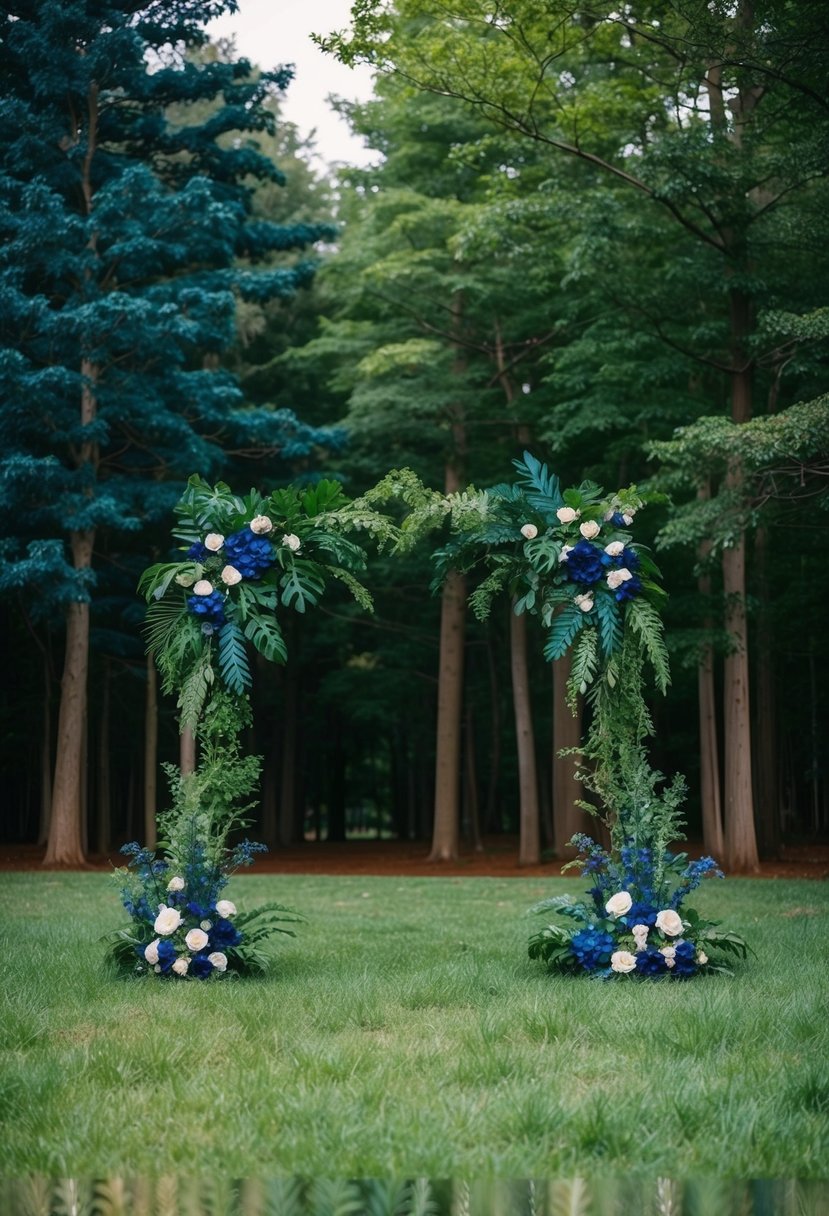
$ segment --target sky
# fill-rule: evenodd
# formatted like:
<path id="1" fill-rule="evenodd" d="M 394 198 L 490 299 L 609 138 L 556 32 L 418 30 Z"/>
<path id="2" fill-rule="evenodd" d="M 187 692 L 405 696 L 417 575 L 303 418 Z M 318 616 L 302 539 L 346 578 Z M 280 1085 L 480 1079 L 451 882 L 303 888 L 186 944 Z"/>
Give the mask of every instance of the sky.
<path id="1" fill-rule="evenodd" d="M 366 100 L 371 94 L 371 71 L 366 67 L 349 69 L 330 56 L 322 53 L 311 40 L 311 33 L 326 34 L 349 26 L 351 0 L 239 0 L 239 13 L 222 16 L 206 27 L 213 38 L 235 36 L 238 53 L 265 69 L 292 62 L 296 68 L 294 80 L 287 91 L 282 110 L 286 119 L 295 124 L 303 136 L 316 129 L 316 150 L 321 159 L 329 164 L 337 161 L 364 166 L 377 156 L 363 148 L 362 141 L 352 136 L 347 125 L 327 104 L 326 98 L 332 94 L 351 100 Z"/>

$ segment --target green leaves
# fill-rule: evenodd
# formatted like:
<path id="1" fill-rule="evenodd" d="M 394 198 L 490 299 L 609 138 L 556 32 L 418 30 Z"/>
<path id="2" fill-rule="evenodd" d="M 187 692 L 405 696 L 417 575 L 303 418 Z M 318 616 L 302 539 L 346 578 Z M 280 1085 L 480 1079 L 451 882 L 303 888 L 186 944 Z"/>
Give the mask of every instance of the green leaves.
<path id="1" fill-rule="evenodd" d="M 585 626 L 586 614 L 576 605 L 571 603 L 564 606 L 560 612 L 554 616 L 544 649 L 544 657 L 549 661 L 553 661 L 562 657 L 568 650 L 579 631 Z"/>
<path id="2" fill-rule="evenodd" d="M 287 661 L 287 650 L 281 630 L 275 617 L 261 616 L 256 616 L 248 620 L 244 627 L 244 635 L 268 661 L 282 663 Z"/>
<path id="3" fill-rule="evenodd" d="M 661 618 L 655 608 L 643 598 L 637 598 L 628 602 L 625 612 L 626 623 L 637 635 L 653 669 L 657 686 L 664 695 L 670 682 L 669 660 L 664 638 L 664 630 Z"/>
<path id="4" fill-rule="evenodd" d="M 218 649 L 219 665 L 222 677 L 228 689 L 240 696 L 252 683 L 244 642 L 244 635 L 234 620 L 228 619 L 219 632 L 219 645 Z"/>
<path id="5" fill-rule="evenodd" d="M 294 608 L 298 613 L 304 613 L 307 605 L 316 605 L 323 591 L 325 585 L 320 568 L 317 564 L 303 559 L 293 559 L 289 568 L 280 580 L 282 590 L 281 601 L 283 605 Z"/>
<path id="6" fill-rule="evenodd" d="M 529 452 L 525 451 L 521 460 L 512 461 L 519 475 L 518 481 L 524 486 L 527 500 L 545 519 L 554 520 L 556 510 L 563 505 L 564 501 L 561 494 L 559 479 L 548 471 L 547 467 Z"/>

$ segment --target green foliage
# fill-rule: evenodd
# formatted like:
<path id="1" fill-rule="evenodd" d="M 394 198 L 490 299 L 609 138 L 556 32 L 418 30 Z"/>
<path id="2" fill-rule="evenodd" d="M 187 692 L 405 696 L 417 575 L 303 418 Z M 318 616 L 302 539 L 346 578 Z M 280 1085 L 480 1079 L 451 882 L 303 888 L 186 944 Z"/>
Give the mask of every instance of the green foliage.
<path id="1" fill-rule="evenodd" d="M 244 642 L 245 635 L 233 619 L 226 622 L 219 632 L 218 645 L 218 661 L 222 680 L 231 692 L 241 695 L 252 683 Z"/>

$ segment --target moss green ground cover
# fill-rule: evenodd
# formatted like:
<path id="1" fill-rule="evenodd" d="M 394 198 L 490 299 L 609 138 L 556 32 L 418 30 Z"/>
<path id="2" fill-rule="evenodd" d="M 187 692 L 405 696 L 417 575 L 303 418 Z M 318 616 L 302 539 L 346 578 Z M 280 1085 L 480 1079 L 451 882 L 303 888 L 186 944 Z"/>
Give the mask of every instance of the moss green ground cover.
<path id="1" fill-rule="evenodd" d="M 603 982 L 550 976 L 526 958 L 526 939 L 537 923 L 522 914 L 543 895 L 581 890 L 580 880 L 343 878 L 244 875 L 227 892 L 242 908 L 276 898 L 311 918 L 281 950 L 270 979 L 233 982 L 139 982 L 114 979 L 104 966 L 100 934 L 125 922 L 106 875 L 3 874 L 3 1012 L 0 1024 L 0 1175 L 96 1176 L 220 1172 L 233 1178 L 294 1175 L 352 1178 L 400 1176 L 537 1178 L 612 1173 L 641 1176 L 816 1179 L 829 1177 L 829 976 L 826 964 L 829 909 L 824 885 L 807 881 L 713 880 L 696 893 L 693 904 L 748 938 L 758 953 L 736 975 L 681 982 Z"/>

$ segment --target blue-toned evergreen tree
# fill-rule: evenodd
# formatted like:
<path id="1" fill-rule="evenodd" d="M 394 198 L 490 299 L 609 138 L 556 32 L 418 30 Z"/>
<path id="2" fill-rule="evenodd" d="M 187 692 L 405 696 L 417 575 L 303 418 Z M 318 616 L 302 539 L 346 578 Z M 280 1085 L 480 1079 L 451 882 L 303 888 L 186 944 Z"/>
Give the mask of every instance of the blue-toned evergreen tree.
<path id="1" fill-rule="evenodd" d="M 308 259 L 273 266 L 272 252 L 304 249 L 330 232 L 317 224 L 287 226 L 251 216 L 251 191 L 258 180 L 280 181 L 280 171 L 257 148 L 257 135 L 273 128 L 274 111 L 264 103 L 289 82 L 290 70 L 256 73 L 244 59 L 228 62 L 196 54 L 206 41 L 205 23 L 235 5 L 234 0 L 22 0 L 0 6 L 0 68 L 4 83 L 0 111 L 0 388 L 5 404 L 0 420 L 4 460 L 0 496 L 4 518 L 2 591 L 21 590 L 42 617 L 66 616 L 66 637 L 47 864 L 72 865 L 82 861 L 81 793 L 90 614 L 97 553 L 106 537 L 111 561 L 116 538 L 170 512 L 188 473 L 218 474 L 227 449 L 266 448 L 289 456 L 308 452 L 328 435 L 301 424 L 289 410 L 245 409 L 237 383 L 220 365 L 219 355 L 233 338 L 235 301 L 290 297 L 314 272 Z"/>

